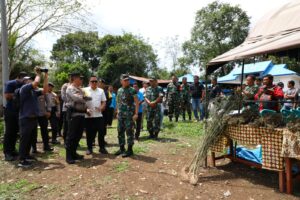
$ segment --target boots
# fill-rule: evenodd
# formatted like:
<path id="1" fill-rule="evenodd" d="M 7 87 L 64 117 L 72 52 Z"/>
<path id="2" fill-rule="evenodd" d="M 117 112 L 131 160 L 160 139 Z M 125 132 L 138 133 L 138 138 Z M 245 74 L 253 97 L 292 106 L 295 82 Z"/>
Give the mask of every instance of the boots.
<path id="1" fill-rule="evenodd" d="M 150 139 L 154 138 L 154 136 L 153 132 L 151 132 L 149 131 L 150 136 L 149 134 L 148 139 Z"/>
<path id="2" fill-rule="evenodd" d="M 132 156 L 133 154 L 133 148 L 132 150 L 133 145 L 128 145 L 128 149 L 127 150 L 122 156 L 123 158 Z"/>
<path id="3" fill-rule="evenodd" d="M 66 149 L 66 162 L 69 164 L 75 164 L 75 161 L 70 150 Z"/>
<path id="4" fill-rule="evenodd" d="M 178 122 L 178 117 L 176 117 L 175 120 L 175 122 Z"/>
<path id="5" fill-rule="evenodd" d="M 117 156 L 118 156 L 125 153 L 125 149 L 124 145 L 121 145 L 119 150 L 114 154 Z"/>
<path id="6" fill-rule="evenodd" d="M 169 121 L 172 122 L 172 117 L 169 117 Z"/>
<path id="7" fill-rule="evenodd" d="M 189 117 L 189 121 L 193 120 L 192 119 L 190 114 Z"/>
<path id="8" fill-rule="evenodd" d="M 157 140 L 158 138 L 158 136 L 159 132 L 155 132 L 154 135 L 154 139 Z"/>

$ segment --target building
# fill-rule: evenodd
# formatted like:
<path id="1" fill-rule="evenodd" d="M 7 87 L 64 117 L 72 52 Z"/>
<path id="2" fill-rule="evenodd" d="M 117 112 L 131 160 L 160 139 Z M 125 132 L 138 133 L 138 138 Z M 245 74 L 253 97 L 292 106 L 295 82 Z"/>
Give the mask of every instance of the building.
<path id="1" fill-rule="evenodd" d="M 270 74 L 274 76 L 274 83 L 283 82 L 286 87 L 288 82 L 288 81 L 293 80 L 295 81 L 295 87 L 299 88 L 300 86 L 300 76 L 295 72 L 291 70 L 287 69 L 287 65 L 285 64 L 274 65 L 271 61 L 265 61 L 263 62 L 259 62 L 255 63 L 247 64 L 244 65 L 244 82 L 245 82 L 247 75 L 251 74 L 256 76 L 257 77 L 262 77 L 267 74 Z M 218 83 L 223 84 L 240 84 L 241 82 L 242 66 L 237 66 L 239 67 L 234 68 L 230 73 L 225 76 L 221 77 L 218 78 Z"/>

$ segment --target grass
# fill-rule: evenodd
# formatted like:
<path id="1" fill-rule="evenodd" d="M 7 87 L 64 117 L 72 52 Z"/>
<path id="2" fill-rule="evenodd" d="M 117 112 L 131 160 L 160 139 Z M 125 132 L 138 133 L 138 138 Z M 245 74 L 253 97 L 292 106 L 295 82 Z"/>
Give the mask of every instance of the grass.
<path id="1" fill-rule="evenodd" d="M 134 154 L 138 155 L 139 154 L 143 154 L 148 152 L 149 151 L 147 146 L 139 144 L 133 146 L 133 150 Z"/>
<path id="2" fill-rule="evenodd" d="M 115 172 L 121 173 L 124 172 L 129 169 L 129 166 L 128 161 L 123 161 L 115 165 L 114 166 L 113 168 Z"/>
<path id="3" fill-rule="evenodd" d="M 29 181 L 25 179 L 22 179 L 18 181 L 13 183 L 1 183 L 0 186 L 0 199 L 22 199 L 24 194 L 32 191 L 40 187 L 38 184 L 29 182 Z"/>
<path id="4" fill-rule="evenodd" d="M 189 122 L 190 121 L 184 122 L 180 121 L 177 123 L 173 122 L 169 122 L 166 118 L 164 121 L 164 126 L 163 133 L 165 133 L 167 135 L 174 135 L 187 137 L 191 138 L 195 138 L 201 136 L 203 133 L 203 123 L 197 122 L 199 123 Z"/>

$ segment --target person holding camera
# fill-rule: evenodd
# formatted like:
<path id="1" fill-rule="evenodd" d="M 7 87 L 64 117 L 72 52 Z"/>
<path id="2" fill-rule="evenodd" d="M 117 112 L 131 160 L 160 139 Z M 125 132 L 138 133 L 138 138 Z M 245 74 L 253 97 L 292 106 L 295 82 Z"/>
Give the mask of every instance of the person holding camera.
<path id="1" fill-rule="evenodd" d="M 20 130 L 20 134 L 19 159 L 20 161 L 18 165 L 20 167 L 27 167 L 31 166 L 31 161 L 37 160 L 32 156 L 30 156 L 30 150 L 34 135 L 37 128 L 37 124 L 38 122 L 37 118 L 39 114 L 39 109 L 38 96 L 45 94 L 48 90 L 48 73 L 38 67 L 36 67 L 35 70 L 36 75 L 34 80 L 30 79 L 30 78 L 26 80 L 26 84 L 21 87 L 20 92 L 20 109 L 19 116 Z M 41 79 L 41 73 L 44 71 L 44 77 L 43 90 L 37 90 Z"/>
<path id="2" fill-rule="evenodd" d="M 71 79 L 72 83 L 68 87 L 66 91 L 66 101 L 68 126 L 69 126 L 65 145 L 66 149 L 66 162 L 69 164 L 74 164 L 76 160 L 81 160 L 84 158 L 83 155 L 79 155 L 76 151 L 83 133 L 85 120 L 85 114 L 91 115 L 90 110 L 87 108 L 86 101 L 92 99 L 85 97 L 84 91 L 81 89 L 83 77 L 78 73 L 75 72 L 71 74 Z"/>
<path id="3" fill-rule="evenodd" d="M 255 96 L 255 100 L 259 100 L 259 111 L 266 109 L 273 110 L 279 112 L 279 100 L 283 99 L 284 95 L 283 91 L 282 90 L 279 86 L 273 84 L 273 76 L 269 74 L 263 77 L 263 86 L 261 87 L 260 88 L 258 92 Z"/>
<path id="4" fill-rule="evenodd" d="M 19 90 L 24 83 L 24 79 L 27 75 L 27 73 L 25 72 L 20 72 L 17 78 L 9 81 L 5 84 L 4 95 L 7 102 L 4 109 L 4 115 L 5 129 L 4 136 L 3 149 L 6 162 L 7 161 L 11 161 L 15 160 L 18 155 L 16 148 L 15 148 L 18 135 L 17 134 L 19 131 L 19 100 L 17 97 Z"/>

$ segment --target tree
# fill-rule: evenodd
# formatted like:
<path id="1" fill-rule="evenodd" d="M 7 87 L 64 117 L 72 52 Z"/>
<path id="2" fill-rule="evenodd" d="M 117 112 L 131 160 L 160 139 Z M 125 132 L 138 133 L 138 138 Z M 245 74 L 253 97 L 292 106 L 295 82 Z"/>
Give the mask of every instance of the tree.
<path id="1" fill-rule="evenodd" d="M 229 50 L 242 43 L 245 39 L 248 33 L 250 21 L 245 11 L 244 11 L 238 6 L 232 6 L 226 3 L 219 3 L 217 0 L 197 12 L 195 20 L 195 24 L 192 30 L 191 35 L 191 39 L 185 42 L 182 47 L 183 49 L 184 57 L 180 59 L 181 65 L 185 64 L 186 65 L 190 64 L 195 65 L 202 67 L 209 61 L 215 57 Z"/>
<path id="2" fill-rule="evenodd" d="M 179 41 L 178 40 L 178 35 L 177 35 L 173 37 L 169 37 L 165 38 L 164 42 L 163 43 L 163 47 L 165 50 L 166 58 L 171 61 L 171 66 L 173 71 L 175 71 L 179 63 L 178 62 L 178 57 L 180 56 L 181 52 L 181 45 Z"/>
<path id="3" fill-rule="evenodd" d="M 157 68 L 157 56 L 154 52 L 152 46 L 148 44 L 140 37 L 135 36 L 129 33 L 125 33 L 121 36 L 107 35 L 100 39 L 99 45 L 100 59 L 100 66 L 98 70 L 98 75 L 103 78 L 108 82 L 112 83 L 119 82 L 119 78 L 121 74 L 126 73 L 138 76 L 144 76 L 148 74 Z"/>
<path id="4" fill-rule="evenodd" d="M 70 33 L 61 37 L 57 41 L 53 46 L 51 53 L 52 53 L 51 59 L 54 61 L 56 69 L 54 73 L 54 82 L 59 86 L 68 80 L 68 73 L 76 71 L 81 73 L 87 77 L 92 73 L 90 72 L 96 71 L 99 65 L 100 60 L 99 51 L 99 38 L 97 32 L 80 32 Z"/>

